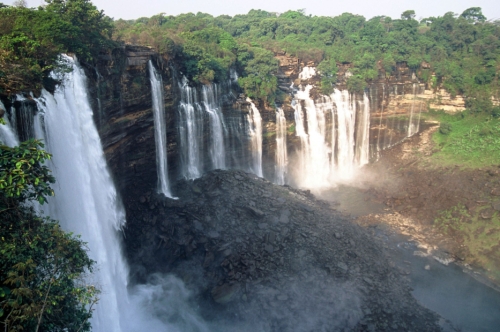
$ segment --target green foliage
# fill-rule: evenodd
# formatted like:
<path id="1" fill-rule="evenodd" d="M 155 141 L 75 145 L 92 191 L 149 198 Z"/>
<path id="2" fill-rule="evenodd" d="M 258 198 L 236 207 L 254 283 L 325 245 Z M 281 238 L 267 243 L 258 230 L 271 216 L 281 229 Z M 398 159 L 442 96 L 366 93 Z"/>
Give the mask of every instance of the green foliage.
<path id="1" fill-rule="evenodd" d="M 2 258 L 0 265 L 0 321 L 5 327 L 6 331 L 36 331 L 38 324 L 41 331 L 90 331 L 89 319 L 92 313 L 91 307 L 96 301 L 97 290 L 95 286 L 85 284 L 81 278 L 92 271 L 93 262 L 88 256 L 83 242 L 70 234 L 63 232 L 55 221 L 39 218 L 29 209 L 17 206 L 5 211 L 5 199 L 0 205 L 3 209 L 0 224 L 0 251 Z"/>
<path id="2" fill-rule="evenodd" d="M 44 162 L 50 158 L 49 154 L 39 148 L 44 147 L 39 141 L 31 140 L 22 143 L 17 147 L 0 146 L 0 254 L 2 258 L 0 262 L 0 323 L 4 325 L 5 331 L 90 331 L 89 320 L 92 314 L 92 307 L 97 301 L 98 289 L 92 285 L 86 285 L 83 279 L 87 273 L 91 273 L 94 262 L 88 257 L 84 242 L 72 235 L 62 231 L 56 221 L 38 217 L 27 202 L 36 200 L 43 205 L 47 196 L 54 195 L 50 185 L 54 180 Z"/>
<path id="3" fill-rule="evenodd" d="M 500 257 L 500 253 L 497 248 L 500 241 L 500 215 L 497 211 L 492 213 L 490 203 L 471 209 L 467 209 L 462 203 L 443 211 L 439 211 L 438 217 L 434 221 L 434 226 L 444 233 L 452 235 L 456 238 L 460 238 L 462 243 L 467 250 L 466 262 L 470 264 L 478 265 L 484 268 L 488 276 L 497 282 L 500 281 L 500 270 L 498 264 Z M 500 203 L 500 200 L 490 196 L 479 198 L 488 202 L 491 198 L 494 203 Z M 485 215 L 489 215 L 489 218 L 484 218 Z"/>
<path id="4" fill-rule="evenodd" d="M 481 113 L 476 114 L 464 112 L 454 115 L 450 115 L 443 113 L 438 113 L 437 116 L 441 123 L 439 132 L 433 137 L 439 150 L 433 156 L 433 160 L 440 165 L 450 165 L 459 164 L 469 167 L 481 167 L 498 164 L 498 160 L 500 160 L 500 121 L 487 114 Z"/>
<path id="5" fill-rule="evenodd" d="M 257 98 L 269 103 L 274 103 L 276 97 L 277 85 L 278 83 L 275 75 L 277 72 L 278 66 L 278 62 L 274 57 L 273 53 L 262 48 L 254 47 L 242 46 L 239 51 L 238 62 L 238 66 L 243 69 L 242 75 L 238 80 L 238 82 L 246 94 L 251 98 Z"/>
<path id="6" fill-rule="evenodd" d="M 349 92 L 354 93 L 363 93 L 367 85 L 365 80 L 364 80 L 362 76 L 358 75 L 351 75 L 347 80 L 347 88 Z"/>
<path id="7" fill-rule="evenodd" d="M 47 196 L 52 196 L 53 192 L 50 187 L 50 183 L 54 183 L 55 179 L 50 174 L 50 170 L 43 163 L 50 158 L 50 154 L 40 149 L 44 147 L 40 141 L 30 140 L 20 144 L 19 146 L 11 148 L 3 145 L 0 146 L 0 189 L 7 198 L 12 198 L 23 201 L 29 199 L 34 199 L 38 201 L 42 204 L 45 202 Z"/>
<path id="8" fill-rule="evenodd" d="M 233 65 L 249 79 L 241 81 L 247 91 L 254 91 L 253 96 L 262 94 L 257 90 L 273 91 L 270 87 L 257 88 L 261 75 L 251 75 L 252 69 L 245 68 L 252 56 L 248 48 L 262 48 L 274 53 L 281 52 L 297 57 L 303 62 L 313 61 L 317 65 L 321 78 L 321 91 L 327 94 L 337 82 L 337 63 L 350 64 L 351 71 L 355 76 L 348 81 L 351 90 L 362 91 L 366 83 L 379 77 L 379 69 L 383 69 L 387 76 L 396 74 L 398 67 L 406 65 L 423 81 L 429 83 L 434 88 L 444 88 L 454 95 L 460 94 L 476 98 L 479 90 L 487 91 L 490 95 L 500 95 L 498 80 L 498 70 L 500 47 L 500 26 L 483 20 L 480 8 L 473 7 L 467 10 L 459 17 L 450 12 L 438 17 L 425 18 L 419 22 L 415 20 L 415 12 L 411 10 L 405 11 L 399 20 L 381 16 L 367 20 L 362 16 L 345 13 L 336 17 L 306 16 L 303 10 L 288 11 L 278 16 L 262 10 L 252 10 L 246 15 L 212 17 L 206 14 L 184 14 L 177 16 L 143 18 L 133 21 L 115 21 L 115 39 L 155 46 L 161 51 L 176 55 L 178 59 L 188 59 L 187 68 L 182 68 L 196 81 L 218 80 L 224 70 Z M 204 38 L 193 46 L 184 33 L 194 34 L 203 30 Z M 217 31 L 222 31 L 231 35 L 231 39 Z M 429 69 L 420 68 L 424 61 Z M 200 50 L 204 56 L 195 52 L 197 46 Z M 268 94 L 268 99 L 277 98 Z M 268 80 L 263 80 L 268 84 L 274 84 Z"/>
<path id="9" fill-rule="evenodd" d="M 48 77 L 50 71 L 59 66 L 58 58 L 61 53 L 74 53 L 83 61 L 93 61 L 103 48 L 113 45 L 110 38 L 113 26 L 112 21 L 87 0 L 56 0 L 47 2 L 47 6 L 34 9 L 22 7 L 12 7 L 6 6 L 0 7 L 0 58 L 0 93 L 13 93 L 23 90 L 37 90 L 41 88 L 43 79 Z"/>
<path id="10" fill-rule="evenodd" d="M 221 29 L 217 28 L 205 28 L 194 32 L 184 32 L 179 35 L 185 40 L 182 46 L 182 51 L 176 55 L 178 62 L 181 66 L 181 71 L 191 80 L 197 83 L 208 83 L 214 81 L 221 81 L 227 78 L 229 69 L 237 59 L 233 52 L 238 47 L 233 37 Z"/>
<path id="11" fill-rule="evenodd" d="M 486 17 L 482 14 L 482 11 L 480 7 L 472 7 L 467 9 L 459 16 L 467 20 L 468 22 L 473 23 L 478 22 L 482 22 L 486 21 Z"/>
<path id="12" fill-rule="evenodd" d="M 401 15 L 401 19 L 407 20 L 411 20 L 415 18 L 416 15 L 414 10 L 405 10 Z"/>
<path id="13" fill-rule="evenodd" d="M 443 134 L 444 135 L 448 135 L 452 130 L 452 125 L 450 123 L 442 122 L 439 127 L 439 133 Z"/>

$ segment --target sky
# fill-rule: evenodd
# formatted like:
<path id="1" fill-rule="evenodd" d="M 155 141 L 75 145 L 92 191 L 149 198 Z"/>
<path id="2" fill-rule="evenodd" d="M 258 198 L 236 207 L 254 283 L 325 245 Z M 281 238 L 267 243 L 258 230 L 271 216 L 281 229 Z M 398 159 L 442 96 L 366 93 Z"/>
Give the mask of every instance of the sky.
<path id="1" fill-rule="evenodd" d="M 306 14 L 322 16 L 336 16 L 346 12 L 362 15 L 368 19 L 375 16 L 385 15 L 394 18 L 400 18 L 401 13 L 406 10 L 415 10 L 417 19 L 433 16 L 442 16 L 447 12 L 452 12 L 460 14 L 466 9 L 472 7 L 481 7 L 484 15 L 489 19 L 500 19 L 500 6 L 497 0 L 478 0 L 474 1 L 466 0 L 381 0 L 346 0 L 342 1 L 326 0 L 281 0 L 277 1 L 265 0 L 180 0 L 173 1 L 159 0 L 93 0 L 94 5 L 103 10 L 109 16 L 115 19 L 135 19 L 141 17 L 149 17 L 161 13 L 168 15 L 176 15 L 191 12 L 195 13 L 202 12 L 217 16 L 223 14 L 231 15 L 248 13 L 249 9 L 260 9 L 268 11 L 281 13 L 290 10 L 305 9 Z M 27 0 L 28 7 L 36 7 L 46 2 L 42 0 Z M 0 0 L 0 2 L 10 5 L 15 0 Z"/>

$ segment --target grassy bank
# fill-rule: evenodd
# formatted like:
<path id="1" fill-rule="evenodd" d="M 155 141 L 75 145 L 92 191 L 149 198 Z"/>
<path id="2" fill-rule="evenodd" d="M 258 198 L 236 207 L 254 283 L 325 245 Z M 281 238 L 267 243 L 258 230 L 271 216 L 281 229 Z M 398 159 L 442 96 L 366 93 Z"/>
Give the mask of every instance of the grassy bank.
<path id="1" fill-rule="evenodd" d="M 494 118 L 490 115 L 484 114 L 470 114 L 466 112 L 451 115 L 443 112 L 430 111 L 426 118 L 440 121 L 440 129 L 434 134 L 435 152 L 432 157 L 434 163 L 441 166 L 459 165 L 468 168 L 477 168 L 495 165 L 500 165 L 500 119 Z"/>
<path id="2" fill-rule="evenodd" d="M 489 277 L 498 283 L 500 282 L 500 213 L 493 210 L 491 204 L 483 204 L 468 210 L 464 205 L 460 204 L 446 211 L 441 211 L 435 221 L 435 226 L 445 233 L 452 236 L 460 241 L 468 250 L 468 254 L 466 261 L 476 266 L 480 266 L 486 270 Z M 496 204 L 500 204 L 500 198 L 499 200 Z"/>

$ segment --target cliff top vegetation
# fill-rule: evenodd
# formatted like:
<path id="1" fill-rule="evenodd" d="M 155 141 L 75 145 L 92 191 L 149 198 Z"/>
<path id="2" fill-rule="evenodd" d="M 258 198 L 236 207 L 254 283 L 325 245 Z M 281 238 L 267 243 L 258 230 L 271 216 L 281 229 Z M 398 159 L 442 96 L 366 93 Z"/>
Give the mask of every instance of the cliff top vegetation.
<path id="1" fill-rule="evenodd" d="M 438 17 L 430 17 L 417 21 L 414 10 L 404 11 L 398 19 L 382 16 L 367 19 L 362 16 L 347 13 L 334 17 L 309 16 L 302 10 L 292 10 L 279 14 L 253 9 L 248 14 L 231 16 L 223 15 L 216 17 L 202 13 L 170 16 L 163 13 L 147 18 L 113 21 L 88 0 L 46 0 L 46 5 L 29 9 L 22 6 L 0 6 L 0 93 L 9 94 L 24 90 L 37 90 L 48 80 L 50 71 L 58 66 L 57 56 L 63 52 L 76 54 L 82 62 L 93 62 L 99 53 L 116 46 L 115 41 L 151 46 L 160 52 L 169 54 L 183 74 L 196 85 L 225 80 L 231 68 L 237 70 L 241 87 L 247 95 L 272 103 L 279 95 L 276 76 L 278 65 L 275 54 L 284 52 L 305 62 L 314 61 L 322 77 L 321 86 L 324 93 L 331 91 L 337 81 L 337 70 L 340 65 L 349 66 L 352 74 L 346 85 L 352 91 L 362 91 L 369 82 L 383 75 L 397 75 L 398 64 L 406 63 L 421 81 L 433 88 L 443 87 L 453 95 L 464 94 L 470 106 L 479 105 L 488 110 L 488 100 L 493 96 L 499 99 L 500 43 L 500 26 L 498 22 L 489 22 L 478 7 L 471 7 L 459 15 L 450 12 Z"/>
<path id="2" fill-rule="evenodd" d="M 61 53 L 74 53 L 81 61 L 93 61 L 103 48 L 110 47 L 114 44 L 110 39 L 113 27 L 112 20 L 99 11 L 89 0 L 46 0 L 46 4 L 37 8 L 26 8 L 21 1 L 19 6 L 7 6 L 0 3 L 0 93 L 9 94 L 21 91 L 39 90 L 48 79 L 51 71 L 60 65 L 58 58 Z"/>
<path id="3" fill-rule="evenodd" d="M 261 10 L 252 10 L 245 15 L 215 17 L 203 13 L 169 16 L 162 13 L 149 18 L 115 21 L 114 38 L 119 41 L 152 46 L 161 52 L 168 52 L 181 61 L 182 71 L 191 80 L 202 83 L 221 79 L 225 70 L 234 65 L 241 72 L 244 90 L 251 95 L 260 80 L 271 84 L 269 74 L 276 72 L 276 62 L 271 58 L 274 53 L 282 52 L 297 57 L 303 62 L 313 61 L 318 67 L 322 76 L 322 89 L 327 93 L 336 81 L 337 67 L 341 64 L 350 64 L 352 75 L 347 84 L 353 90 L 361 90 L 382 71 L 388 76 L 396 73 L 398 63 L 405 63 L 413 70 L 420 80 L 435 88 L 443 87 L 453 95 L 462 94 L 472 99 L 486 99 L 493 95 L 499 97 L 498 73 L 500 68 L 500 27 L 498 22 L 487 22 L 479 7 L 471 7 L 459 15 L 449 12 L 439 17 L 430 17 L 417 21 L 413 10 L 404 11 L 399 19 L 382 16 L 375 17 L 368 20 L 362 16 L 345 13 L 336 17 L 323 17 L 307 15 L 302 11 L 288 11 L 279 15 Z M 269 87 L 259 94 L 275 94 L 276 89 Z M 260 59 L 252 62 L 244 61 L 253 58 Z"/>

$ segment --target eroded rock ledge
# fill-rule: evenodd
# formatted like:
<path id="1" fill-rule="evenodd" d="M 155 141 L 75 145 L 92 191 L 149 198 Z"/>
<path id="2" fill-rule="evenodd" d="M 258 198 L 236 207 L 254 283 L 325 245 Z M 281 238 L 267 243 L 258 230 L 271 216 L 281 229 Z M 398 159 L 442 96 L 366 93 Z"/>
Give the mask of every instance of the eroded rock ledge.
<path id="1" fill-rule="evenodd" d="M 343 330 L 366 331 L 438 331 L 437 316 L 420 306 L 410 294 L 410 289 L 385 255 L 381 247 L 371 239 L 363 229 L 332 210 L 326 202 L 315 199 L 309 192 L 276 185 L 246 172 L 215 170 L 194 181 L 178 181 L 175 191 L 180 197 L 176 201 L 151 193 L 125 203 L 129 208 L 126 236 L 128 255 L 136 282 L 144 282 L 151 273 L 175 273 L 183 277 L 191 288 L 198 289 L 198 300 L 202 313 L 208 320 L 222 322 L 237 321 L 239 327 L 251 330 L 282 331 L 338 331 Z"/>

